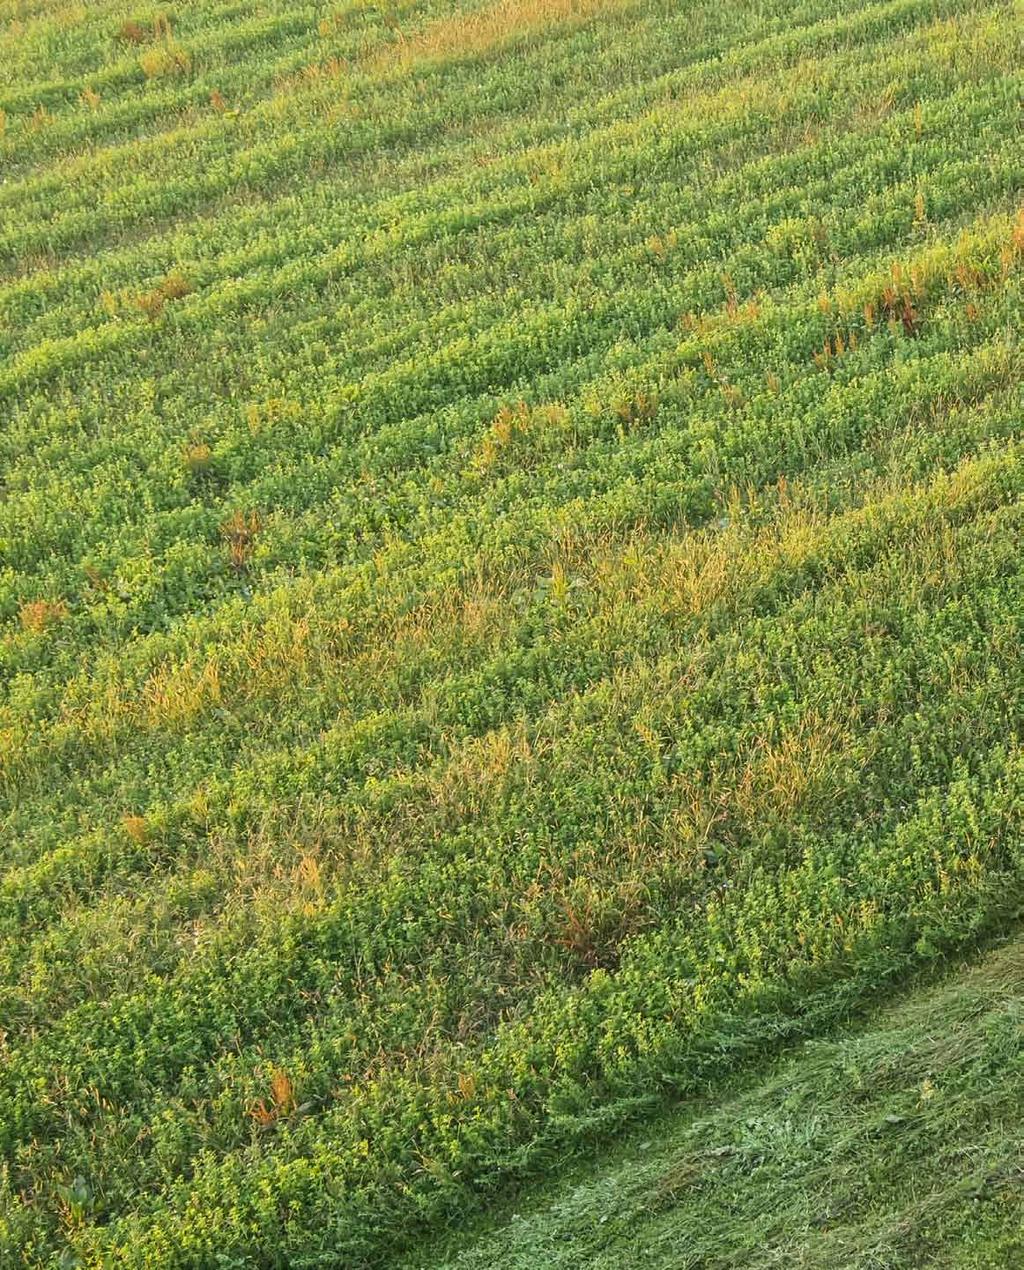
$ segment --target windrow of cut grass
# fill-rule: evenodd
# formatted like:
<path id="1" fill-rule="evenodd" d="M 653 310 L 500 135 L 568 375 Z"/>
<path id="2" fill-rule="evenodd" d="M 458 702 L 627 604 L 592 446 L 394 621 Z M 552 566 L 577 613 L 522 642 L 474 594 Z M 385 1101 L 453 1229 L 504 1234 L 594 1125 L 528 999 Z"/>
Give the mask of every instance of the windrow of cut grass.
<path id="1" fill-rule="evenodd" d="M 530 1270 L 538 1264 L 556 1270 L 611 1270 L 640 1263 L 654 1267 L 767 1267 L 790 1263 L 811 1267 L 954 1264 L 971 1267 L 1012 1265 L 1022 1259 L 1019 1112 L 1021 1095 L 1020 998 L 1023 947 L 1019 938 L 931 984 L 898 995 L 885 1009 L 833 1035 L 795 1047 L 768 1068 L 637 1130 L 584 1168 L 557 1168 L 540 1196 L 521 1194 L 482 1224 L 471 1240 L 452 1230 L 445 1240 L 411 1250 L 408 1267 L 444 1266 L 450 1270 Z"/>
<path id="2" fill-rule="evenodd" d="M 1024 173 L 1020 4 L 956 0 L 675 5 L 645 0 L 181 7 L 0 3 L 0 1208 L 0 1262 L 156 1266 L 390 1264 L 403 1244 L 635 1110 L 704 1086 L 775 1037 L 812 1028 L 907 971 L 969 944 L 1018 913 L 1024 887 L 1022 726 Z"/>

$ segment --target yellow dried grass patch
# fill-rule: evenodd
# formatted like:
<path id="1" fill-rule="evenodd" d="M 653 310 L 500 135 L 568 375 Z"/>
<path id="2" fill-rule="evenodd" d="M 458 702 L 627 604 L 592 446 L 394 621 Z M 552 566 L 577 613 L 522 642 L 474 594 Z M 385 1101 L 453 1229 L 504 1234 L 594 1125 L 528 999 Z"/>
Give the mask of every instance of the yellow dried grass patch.
<path id="1" fill-rule="evenodd" d="M 157 670 L 149 679 L 143 694 L 147 719 L 150 724 L 179 724 L 194 720 L 207 706 L 219 704 L 222 696 L 217 662 L 208 661 L 199 672 L 189 663 L 167 666 Z"/>
<path id="2" fill-rule="evenodd" d="M 773 744 L 763 743 L 757 747 L 743 771 L 733 793 L 735 809 L 744 821 L 751 822 L 769 812 L 780 818 L 791 816 L 814 789 L 825 786 L 833 764 L 848 742 L 856 712 L 851 708 L 842 721 L 822 717 L 813 710 L 803 717 L 797 727 Z"/>

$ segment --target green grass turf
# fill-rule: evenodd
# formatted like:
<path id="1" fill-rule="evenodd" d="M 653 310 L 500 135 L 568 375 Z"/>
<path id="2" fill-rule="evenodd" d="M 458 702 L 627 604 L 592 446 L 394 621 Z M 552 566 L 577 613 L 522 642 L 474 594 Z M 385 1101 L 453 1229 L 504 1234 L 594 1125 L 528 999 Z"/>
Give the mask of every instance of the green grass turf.
<path id="1" fill-rule="evenodd" d="M 1004 1 L 532 0 L 140 5 L 0 0 L 0 1264 L 105 1267 L 377 1266 L 639 1112 L 716 1083 L 779 1040 L 827 1027 L 852 1005 L 1017 920 L 1024 896 L 1022 306 L 1024 263 L 1021 5 Z"/>

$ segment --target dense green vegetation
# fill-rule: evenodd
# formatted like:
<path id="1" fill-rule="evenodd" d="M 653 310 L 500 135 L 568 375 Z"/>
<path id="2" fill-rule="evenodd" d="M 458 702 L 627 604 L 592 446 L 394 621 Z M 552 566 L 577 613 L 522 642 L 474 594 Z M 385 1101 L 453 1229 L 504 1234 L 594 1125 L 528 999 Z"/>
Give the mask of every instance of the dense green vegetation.
<path id="1" fill-rule="evenodd" d="M 821 1026 L 849 1003 L 1008 922 L 1024 897 L 1022 314 L 1024 263 L 1023 11 L 1006 1 L 515 0 L 126 6 L 119 0 L 0 0 L 0 1264 L 168 1266 L 389 1265 L 408 1241 L 635 1112 L 714 1081 L 773 1039 Z"/>

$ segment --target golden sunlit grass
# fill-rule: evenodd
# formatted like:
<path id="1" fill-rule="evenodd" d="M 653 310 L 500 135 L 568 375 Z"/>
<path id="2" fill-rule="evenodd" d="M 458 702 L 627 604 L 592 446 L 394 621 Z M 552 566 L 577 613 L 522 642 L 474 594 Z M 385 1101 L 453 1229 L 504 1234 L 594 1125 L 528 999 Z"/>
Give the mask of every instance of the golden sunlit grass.
<path id="1" fill-rule="evenodd" d="M 164 42 L 140 55 L 139 65 L 147 79 L 160 79 L 186 75 L 191 68 L 191 56 L 188 51 L 169 38 Z"/>
<path id="2" fill-rule="evenodd" d="M 210 446 L 204 443 L 197 443 L 188 447 L 185 453 L 185 464 L 188 471 L 192 476 L 197 476 L 209 470 L 212 462 L 212 451 Z"/>
<path id="3" fill-rule="evenodd" d="M 478 10 L 457 13 L 434 21 L 422 29 L 405 34 L 395 27 L 396 39 L 388 48 L 374 52 L 367 59 L 365 69 L 375 74 L 394 69 L 404 70 L 416 64 L 478 56 L 511 41 L 534 35 L 553 26 L 582 22 L 600 13 L 623 5 L 627 0 L 501 0 L 496 4 Z"/>
<path id="4" fill-rule="evenodd" d="M 796 727 L 774 742 L 760 741 L 745 767 L 734 789 L 733 797 L 736 813 L 747 823 L 755 823 L 757 818 L 772 815 L 780 819 L 792 816 L 806 799 L 827 789 L 835 760 L 849 742 L 857 723 L 857 710 L 850 704 L 839 716 L 823 719 L 814 710 L 804 716 Z"/>
<path id="5" fill-rule="evenodd" d="M 568 440 L 567 428 L 569 421 L 568 411 L 560 402 L 531 407 L 520 401 L 517 405 L 501 407 L 479 444 L 472 464 L 482 472 L 490 471 L 503 462 L 511 462 L 527 466 L 539 460 L 552 442 Z"/>
<path id="6" fill-rule="evenodd" d="M 146 715 L 151 726 L 183 725 L 193 720 L 208 707 L 218 705 L 222 699 L 218 663 L 210 659 L 199 670 L 190 663 L 179 664 L 171 663 L 154 672 L 148 680 L 143 693 Z"/>
<path id="7" fill-rule="evenodd" d="M 294 90 L 342 82 L 357 71 L 373 76 L 405 71 L 411 67 L 480 56 L 513 42 L 535 36 L 547 30 L 577 25 L 603 12 L 628 6 L 634 0 L 502 0 L 476 10 L 461 10 L 420 27 L 404 26 L 399 17 L 384 17 L 392 38 L 383 45 L 375 44 L 356 61 L 333 56 L 279 78 L 276 87 L 279 102 Z M 324 19 L 319 26 L 321 36 L 329 36 L 334 24 Z"/>

